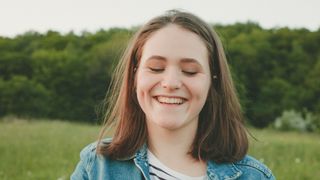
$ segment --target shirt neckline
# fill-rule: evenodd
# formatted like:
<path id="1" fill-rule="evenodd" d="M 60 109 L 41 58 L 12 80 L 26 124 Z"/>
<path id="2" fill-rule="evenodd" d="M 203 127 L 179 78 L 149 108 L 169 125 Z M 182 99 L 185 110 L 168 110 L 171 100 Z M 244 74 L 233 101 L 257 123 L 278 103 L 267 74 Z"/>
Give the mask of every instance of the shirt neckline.
<path id="1" fill-rule="evenodd" d="M 191 176 L 184 174 L 172 169 L 164 164 L 148 149 L 147 150 L 148 162 L 156 166 L 160 166 L 161 168 L 162 169 L 175 177 L 179 178 L 177 179 L 195 180 L 201 180 L 205 179 L 206 175 L 207 174 L 200 176 Z"/>

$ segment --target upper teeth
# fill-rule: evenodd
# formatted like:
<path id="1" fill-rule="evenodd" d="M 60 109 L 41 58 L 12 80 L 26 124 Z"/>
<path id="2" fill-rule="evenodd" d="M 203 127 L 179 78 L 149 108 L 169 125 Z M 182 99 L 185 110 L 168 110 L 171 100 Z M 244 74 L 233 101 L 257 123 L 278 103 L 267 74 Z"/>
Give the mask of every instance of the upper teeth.
<path id="1" fill-rule="evenodd" d="M 159 102 L 164 103 L 175 104 L 179 104 L 183 103 L 183 99 L 181 98 L 175 98 L 169 97 L 171 98 L 167 97 L 160 97 L 160 96 L 157 98 Z"/>

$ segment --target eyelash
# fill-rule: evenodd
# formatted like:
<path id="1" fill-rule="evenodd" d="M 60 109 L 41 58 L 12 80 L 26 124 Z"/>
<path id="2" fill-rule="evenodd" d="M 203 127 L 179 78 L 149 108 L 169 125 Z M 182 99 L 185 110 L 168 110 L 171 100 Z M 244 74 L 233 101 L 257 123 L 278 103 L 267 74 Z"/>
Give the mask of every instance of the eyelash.
<path id="1" fill-rule="evenodd" d="M 192 72 L 182 71 L 183 73 L 189 76 L 193 76 L 197 74 L 197 72 Z"/>
<path id="2" fill-rule="evenodd" d="M 163 72 L 164 70 L 164 69 L 150 68 L 149 66 L 149 68 L 152 72 L 159 73 Z M 197 74 L 197 72 L 193 72 L 183 71 L 182 72 L 188 76 L 193 76 Z"/>
<path id="3" fill-rule="evenodd" d="M 164 69 L 160 69 L 159 67 L 159 69 L 155 68 L 151 68 L 149 67 L 150 70 L 154 72 L 159 73 L 163 71 L 164 71 Z"/>

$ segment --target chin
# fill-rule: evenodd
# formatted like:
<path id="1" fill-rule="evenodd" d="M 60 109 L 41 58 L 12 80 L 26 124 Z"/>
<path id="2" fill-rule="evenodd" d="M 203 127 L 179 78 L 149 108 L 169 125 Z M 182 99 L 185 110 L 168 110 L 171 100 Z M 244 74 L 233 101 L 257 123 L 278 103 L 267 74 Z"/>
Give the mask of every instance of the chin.
<path id="1" fill-rule="evenodd" d="M 183 123 L 182 122 L 178 122 L 174 120 L 170 120 L 166 119 L 167 120 L 160 119 L 162 120 L 158 120 L 154 123 L 158 126 L 164 129 L 170 130 L 174 130 L 178 129 L 183 126 Z"/>

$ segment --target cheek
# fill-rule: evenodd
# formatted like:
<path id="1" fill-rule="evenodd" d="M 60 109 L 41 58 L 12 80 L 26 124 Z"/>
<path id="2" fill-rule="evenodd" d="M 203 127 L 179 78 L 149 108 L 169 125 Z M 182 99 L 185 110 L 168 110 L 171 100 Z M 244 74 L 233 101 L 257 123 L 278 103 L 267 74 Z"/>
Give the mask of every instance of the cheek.
<path id="1" fill-rule="evenodd" d="M 137 73 L 136 84 L 136 91 L 138 98 L 139 101 L 143 100 L 144 97 L 150 93 L 152 89 L 156 82 L 156 79 L 151 75 L 142 72 L 138 74 Z"/>
<path id="2" fill-rule="evenodd" d="M 192 93 L 197 101 L 201 102 L 201 103 L 205 101 L 206 101 L 210 86 L 210 84 L 209 80 L 205 79 L 201 80 L 195 81 L 192 81 L 191 85 L 192 89 L 191 88 Z"/>
<path id="3" fill-rule="evenodd" d="M 148 90 L 148 86 L 149 82 L 147 78 L 141 78 L 144 76 L 141 74 L 137 76 L 136 86 L 137 88 L 137 94 L 138 94 L 146 90 L 147 88 Z"/>

